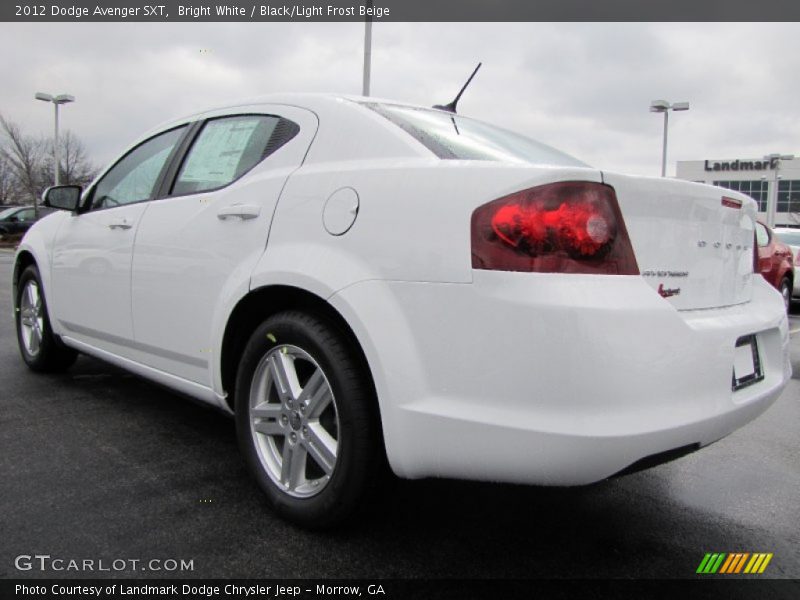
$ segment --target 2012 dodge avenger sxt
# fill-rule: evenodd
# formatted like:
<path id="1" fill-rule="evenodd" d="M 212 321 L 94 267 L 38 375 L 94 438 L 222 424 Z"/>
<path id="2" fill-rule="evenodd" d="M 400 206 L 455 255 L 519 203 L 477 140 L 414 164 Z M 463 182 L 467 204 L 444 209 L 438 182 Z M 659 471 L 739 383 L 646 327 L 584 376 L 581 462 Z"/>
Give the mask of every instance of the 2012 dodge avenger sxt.
<path id="1" fill-rule="evenodd" d="M 626 176 L 594 169 L 558 151 L 517 134 L 449 112 L 370 99 L 320 95 L 284 95 L 205 112 L 162 125 L 133 145 L 86 189 L 64 186 L 49 189 L 43 203 L 59 210 L 32 226 L 18 248 L 14 272 L 15 312 L 21 356 L 36 372 L 68 368 L 79 351 L 92 355 L 235 414 L 240 445 L 252 473 L 280 515 L 306 525 L 329 525 L 351 513 L 385 461 L 403 478 L 449 477 L 556 485 L 585 484 L 716 441 L 758 416 L 778 397 L 790 377 L 787 318 L 780 295 L 754 272 L 755 201 L 737 192 L 681 181 Z"/>

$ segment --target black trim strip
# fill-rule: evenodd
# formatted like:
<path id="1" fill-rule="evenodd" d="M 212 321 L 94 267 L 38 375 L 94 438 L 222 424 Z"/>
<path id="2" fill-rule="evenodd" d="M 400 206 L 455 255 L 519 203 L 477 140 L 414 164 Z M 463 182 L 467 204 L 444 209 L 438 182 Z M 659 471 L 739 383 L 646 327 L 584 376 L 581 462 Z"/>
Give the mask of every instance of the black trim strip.
<path id="1" fill-rule="evenodd" d="M 208 368 L 208 361 L 164 349 L 125 338 L 102 332 L 76 324 L 67 321 L 59 320 L 62 325 L 71 332 L 132 349 L 155 355 L 170 360 L 183 363 L 192 366 L 203 368 Z"/>

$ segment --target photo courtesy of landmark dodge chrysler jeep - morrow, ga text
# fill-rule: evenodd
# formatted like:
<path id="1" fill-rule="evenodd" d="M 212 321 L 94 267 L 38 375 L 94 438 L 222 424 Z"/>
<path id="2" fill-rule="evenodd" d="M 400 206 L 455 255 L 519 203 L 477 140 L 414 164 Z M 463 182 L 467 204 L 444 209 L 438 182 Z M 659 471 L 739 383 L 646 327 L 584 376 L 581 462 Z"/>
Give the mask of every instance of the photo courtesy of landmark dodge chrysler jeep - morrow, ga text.
<path id="1" fill-rule="evenodd" d="M 35 372 L 68 368 L 79 352 L 89 354 L 235 414 L 239 443 L 250 470 L 278 514 L 309 527 L 333 524 L 351 513 L 386 463 L 402 478 L 443 477 L 550 485 L 582 485 L 668 459 L 716 441 L 760 415 L 778 397 L 790 378 L 787 316 L 780 294 L 754 272 L 756 203 L 741 193 L 689 182 L 622 175 L 599 170 L 528 138 L 451 112 L 365 98 L 324 95 L 282 95 L 213 110 L 167 123 L 141 138 L 86 189 L 61 185 L 45 192 L 44 205 L 60 209 L 33 225 L 18 247 L 13 275 L 16 324 L 22 358 Z"/>

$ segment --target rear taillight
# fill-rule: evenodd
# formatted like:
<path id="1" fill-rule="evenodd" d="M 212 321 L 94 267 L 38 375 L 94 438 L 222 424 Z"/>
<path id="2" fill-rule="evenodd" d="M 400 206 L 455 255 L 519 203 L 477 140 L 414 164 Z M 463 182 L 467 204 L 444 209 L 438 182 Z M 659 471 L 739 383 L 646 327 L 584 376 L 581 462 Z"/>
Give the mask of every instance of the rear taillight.
<path id="1" fill-rule="evenodd" d="M 472 266 L 477 269 L 553 273 L 579 273 L 637 275 L 639 271 L 630 241 L 613 188 L 604 184 L 589 182 L 560 182 L 524 190 L 483 205 L 473 212 L 471 224 Z"/>

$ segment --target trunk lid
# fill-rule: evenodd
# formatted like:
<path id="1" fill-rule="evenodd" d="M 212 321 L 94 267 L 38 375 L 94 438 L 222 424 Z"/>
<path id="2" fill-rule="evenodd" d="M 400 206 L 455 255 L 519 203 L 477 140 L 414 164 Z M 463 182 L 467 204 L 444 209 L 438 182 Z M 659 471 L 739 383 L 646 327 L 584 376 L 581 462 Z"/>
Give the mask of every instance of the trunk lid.
<path id="1" fill-rule="evenodd" d="M 603 181 L 614 188 L 642 276 L 663 297 L 679 310 L 708 309 L 750 302 L 752 292 L 754 228 L 756 213 L 756 202 L 740 193 L 711 186 L 678 180 L 626 176 L 603 172 Z"/>

